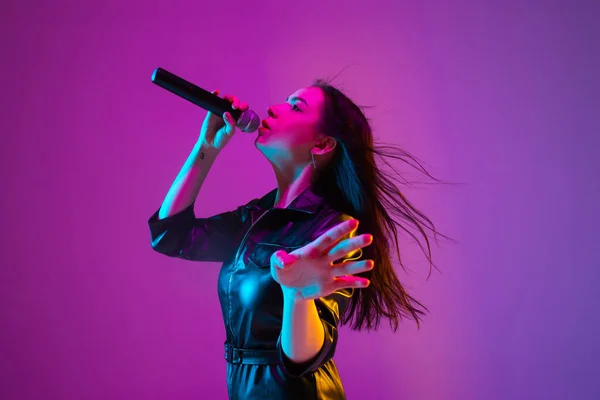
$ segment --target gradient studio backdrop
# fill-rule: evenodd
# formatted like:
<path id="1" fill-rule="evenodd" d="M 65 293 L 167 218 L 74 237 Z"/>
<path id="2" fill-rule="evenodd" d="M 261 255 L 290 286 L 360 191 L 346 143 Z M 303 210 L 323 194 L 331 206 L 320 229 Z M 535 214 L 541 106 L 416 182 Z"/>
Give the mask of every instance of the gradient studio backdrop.
<path id="1" fill-rule="evenodd" d="M 598 80 L 599 62 L 598 7 L 591 2 L 549 2 L 529 5 L 522 2 L 374 2 L 352 5 L 335 1 L 195 2 L 39 2 L 10 0 L 1 5 L 2 210 L 0 399 L 225 399 L 224 328 L 215 291 L 219 264 L 183 262 L 151 251 L 146 219 L 157 209 L 197 137 L 205 111 L 150 83 L 151 72 L 159 65 L 210 90 L 217 87 L 244 99 L 264 118 L 266 108 L 318 77 L 332 77 L 348 67 L 335 82 L 360 104 L 375 106 L 368 111 L 379 139 L 398 143 L 427 162 L 436 177 L 466 185 L 408 188 L 405 193 L 446 233 L 461 243 L 434 248 L 434 259 L 443 271 L 426 280 L 426 263 L 414 245 L 405 248 L 412 273 L 402 275 L 409 289 L 433 311 L 418 332 L 414 323 L 406 321 L 395 335 L 385 324 L 377 333 L 356 333 L 343 328 L 336 359 L 349 399 L 600 399 L 598 375 L 600 320 L 595 293 L 599 282 L 597 240 L 599 192 Z M 253 145 L 254 136 L 238 134 L 218 159 L 195 205 L 198 216 L 208 216 L 233 208 L 276 187 L 270 167 Z"/>

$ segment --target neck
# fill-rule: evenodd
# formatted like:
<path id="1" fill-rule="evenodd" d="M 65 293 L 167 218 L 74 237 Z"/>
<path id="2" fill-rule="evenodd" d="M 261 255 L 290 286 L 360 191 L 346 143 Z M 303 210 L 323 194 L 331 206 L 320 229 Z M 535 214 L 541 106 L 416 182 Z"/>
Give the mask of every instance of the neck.
<path id="1" fill-rule="evenodd" d="M 308 188 L 311 184 L 314 171 L 312 164 L 306 164 L 308 165 L 297 167 L 299 166 L 282 169 L 274 166 L 274 170 L 276 177 L 278 188 L 274 204 L 274 207 L 279 208 L 285 208 L 300 194 Z"/>

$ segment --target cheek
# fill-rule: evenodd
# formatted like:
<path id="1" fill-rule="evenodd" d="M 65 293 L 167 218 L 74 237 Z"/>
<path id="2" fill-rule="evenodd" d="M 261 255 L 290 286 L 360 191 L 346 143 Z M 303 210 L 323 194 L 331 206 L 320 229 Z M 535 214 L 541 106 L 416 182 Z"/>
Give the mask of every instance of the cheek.
<path id="1" fill-rule="evenodd" d="M 269 141 L 276 142 L 283 146 L 290 148 L 297 148 L 299 147 L 310 148 L 314 142 L 315 136 L 311 130 L 307 128 L 308 129 L 298 129 L 286 131 L 287 130 L 273 132 L 269 134 Z"/>
<path id="2" fill-rule="evenodd" d="M 285 121 L 289 123 L 276 125 L 274 131 L 264 134 L 264 137 L 258 138 L 260 143 L 274 150 L 278 150 L 288 152 L 293 154 L 292 158 L 305 160 L 306 156 L 310 157 L 310 149 L 316 141 L 316 131 L 313 124 L 305 121 Z"/>
<path id="3" fill-rule="evenodd" d="M 295 147 L 301 147 L 310 148 L 315 139 L 311 132 L 296 132 L 298 133 L 289 134 L 287 141 Z"/>

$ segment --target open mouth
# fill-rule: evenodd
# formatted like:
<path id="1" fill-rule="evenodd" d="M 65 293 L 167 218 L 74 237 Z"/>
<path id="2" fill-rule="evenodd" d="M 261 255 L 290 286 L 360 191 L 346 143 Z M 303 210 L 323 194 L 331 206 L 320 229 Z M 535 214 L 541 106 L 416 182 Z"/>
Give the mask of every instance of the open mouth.
<path id="1" fill-rule="evenodd" d="M 265 121 L 267 120 L 262 120 L 262 123 L 261 124 L 263 128 L 270 129 L 270 128 L 267 122 Z"/>

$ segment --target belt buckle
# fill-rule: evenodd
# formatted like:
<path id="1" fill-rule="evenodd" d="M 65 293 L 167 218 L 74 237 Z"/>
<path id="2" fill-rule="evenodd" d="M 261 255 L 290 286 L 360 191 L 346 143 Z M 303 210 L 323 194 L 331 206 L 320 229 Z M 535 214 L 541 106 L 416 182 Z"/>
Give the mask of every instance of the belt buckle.
<path id="1" fill-rule="evenodd" d="M 237 364 L 241 363 L 242 359 L 242 350 L 226 344 L 225 347 L 225 359 L 229 361 L 229 362 L 233 364 Z"/>
<path id="2" fill-rule="evenodd" d="M 232 348 L 232 357 L 231 357 L 233 365 L 234 364 L 240 364 L 242 361 L 242 350 L 240 349 Z"/>

